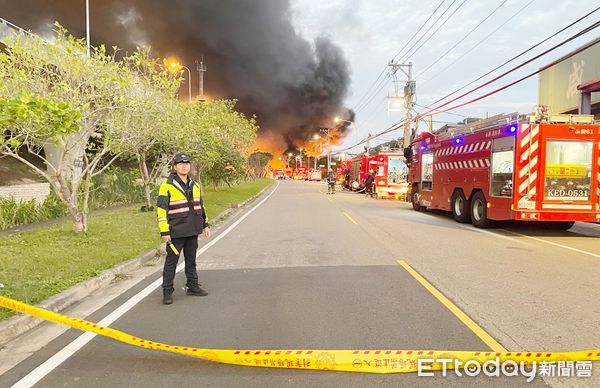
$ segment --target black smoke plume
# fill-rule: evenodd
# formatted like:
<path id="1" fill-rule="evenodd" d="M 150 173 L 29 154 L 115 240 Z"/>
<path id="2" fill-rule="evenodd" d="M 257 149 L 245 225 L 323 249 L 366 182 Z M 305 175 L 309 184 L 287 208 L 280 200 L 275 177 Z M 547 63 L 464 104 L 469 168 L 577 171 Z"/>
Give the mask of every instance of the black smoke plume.
<path id="1" fill-rule="evenodd" d="M 248 115 L 256 115 L 261 128 L 260 133 L 279 143 L 276 147 L 282 150 L 307 142 L 319 127 L 332 126 L 332 118 L 338 116 L 352 120 L 353 113 L 343 107 L 343 100 L 348 91 L 349 69 L 341 49 L 326 38 L 320 37 L 312 44 L 300 36 L 292 26 L 289 0 L 91 0 L 91 44 L 116 45 L 129 51 L 138 46 L 150 46 L 154 57 L 175 57 L 192 71 L 192 87 L 195 95 L 198 88 L 198 74 L 195 70 L 195 60 L 203 58 L 208 70 L 205 77 L 205 94 L 213 98 L 235 98 L 239 100 L 239 109 Z M 44 1 L 36 0 L 0 0 L 0 16 L 24 28 L 29 29 L 44 36 L 52 30 L 52 23 L 56 20 L 77 36 L 85 36 L 85 0 Z M 181 93 L 186 94 L 188 85 L 183 85 Z"/>

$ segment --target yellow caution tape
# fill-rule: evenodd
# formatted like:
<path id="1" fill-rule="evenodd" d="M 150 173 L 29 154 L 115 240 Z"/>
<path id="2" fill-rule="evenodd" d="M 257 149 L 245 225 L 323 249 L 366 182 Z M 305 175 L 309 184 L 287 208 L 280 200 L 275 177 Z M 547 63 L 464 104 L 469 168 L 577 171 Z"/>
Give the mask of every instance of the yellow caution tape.
<path id="1" fill-rule="evenodd" d="M 481 364 L 498 359 L 500 363 L 506 361 L 523 362 L 529 364 L 534 362 L 579 361 L 600 361 L 600 349 L 569 352 L 496 352 L 405 350 L 242 350 L 210 349 L 168 345 L 135 337 L 129 334 L 107 327 L 100 326 L 88 321 L 63 315 L 0 296 L 0 306 L 49 321 L 66 325 L 81 330 L 91 332 L 135 346 L 150 349 L 167 351 L 221 363 L 246 366 L 314 370 L 326 370 L 375 373 L 393 373 L 414 372 L 418 370 L 419 359 L 432 359 L 436 360 L 451 359 L 465 363 L 472 360 Z M 429 362 L 425 364 L 429 370 L 442 370 L 443 364 L 439 362 Z M 453 364 L 449 364 L 445 367 L 450 369 Z"/>

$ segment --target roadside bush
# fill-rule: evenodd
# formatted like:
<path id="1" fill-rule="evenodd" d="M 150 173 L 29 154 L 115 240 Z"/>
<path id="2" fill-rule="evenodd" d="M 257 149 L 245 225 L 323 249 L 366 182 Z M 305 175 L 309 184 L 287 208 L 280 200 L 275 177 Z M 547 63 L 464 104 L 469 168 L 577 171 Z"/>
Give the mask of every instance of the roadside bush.
<path id="1" fill-rule="evenodd" d="M 89 203 L 90 209 L 98 209 L 144 201 L 143 186 L 138 169 L 123 169 L 115 166 L 108 169 L 93 179 Z"/>
<path id="2" fill-rule="evenodd" d="M 99 209 L 144 201 L 143 190 L 138 169 L 130 170 L 113 167 L 94 178 L 90 195 L 90 210 Z M 41 205 L 34 200 L 26 201 L 17 201 L 13 198 L 8 199 L 0 198 L 0 231 L 15 227 L 55 219 L 67 215 L 67 211 L 64 205 L 52 190 L 50 194 Z"/>
<path id="3" fill-rule="evenodd" d="M 35 200 L 25 201 L 17 201 L 12 197 L 8 199 L 0 198 L 0 231 L 14 227 L 58 218 L 67 214 L 64 206 L 54 193 L 51 193 L 42 204 L 38 204 Z"/>

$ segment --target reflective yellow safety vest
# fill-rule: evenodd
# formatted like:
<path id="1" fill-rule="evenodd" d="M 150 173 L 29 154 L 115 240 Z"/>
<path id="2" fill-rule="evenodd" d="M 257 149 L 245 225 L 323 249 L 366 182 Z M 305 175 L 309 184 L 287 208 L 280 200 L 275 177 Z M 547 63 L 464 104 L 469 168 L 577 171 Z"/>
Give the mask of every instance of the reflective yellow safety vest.
<path id="1" fill-rule="evenodd" d="M 197 182 L 188 177 L 188 185 L 183 183 L 176 173 L 171 173 L 169 177 L 162 182 L 159 189 L 159 193 L 157 201 L 157 212 L 159 229 L 162 236 L 170 235 L 173 238 L 179 238 L 195 236 L 201 234 L 204 228 L 208 227 L 207 219 L 200 192 L 200 188 Z"/>

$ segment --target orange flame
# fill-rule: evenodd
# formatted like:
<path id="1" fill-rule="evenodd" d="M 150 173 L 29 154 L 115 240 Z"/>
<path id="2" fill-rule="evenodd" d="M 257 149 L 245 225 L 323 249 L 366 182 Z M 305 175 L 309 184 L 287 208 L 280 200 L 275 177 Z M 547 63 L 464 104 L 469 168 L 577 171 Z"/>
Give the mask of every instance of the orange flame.
<path id="1" fill-rule="evenodd" d="M 281 170 L 286 168 L 286 160 L 288 157 L 285 153 L 288 148 L 287 143 L 283 140 L 279 134 L 267 132 L 264 132 L 257 138 L 255 142 L 250 148 L 250 153 L 255 152 L 268 152 L 272 154 L 274 158 L 268 164 L 271 168 Z M 327 141 L 325 133 L 322 133 L 318 139 L 310 139 L 304 142 L 295 145 L 297 149 L 303 148 L 303 155 L 312 157 L 325 155 L 327 150 Z M 331 146 L 338 145 L 348 133 L 342 133 L 337 127 L 333 127 L 329 133 Z"/>

